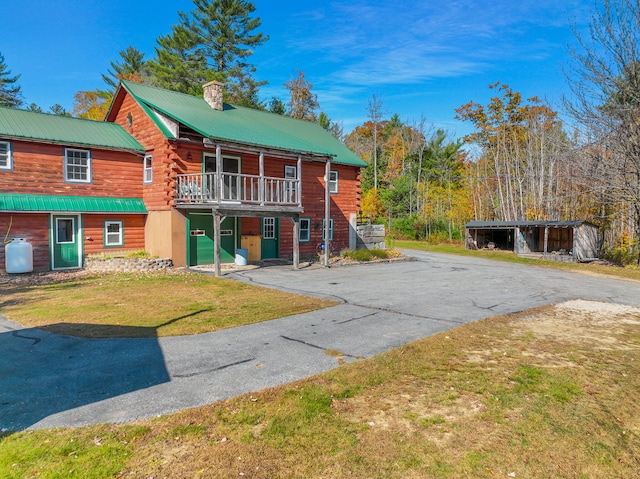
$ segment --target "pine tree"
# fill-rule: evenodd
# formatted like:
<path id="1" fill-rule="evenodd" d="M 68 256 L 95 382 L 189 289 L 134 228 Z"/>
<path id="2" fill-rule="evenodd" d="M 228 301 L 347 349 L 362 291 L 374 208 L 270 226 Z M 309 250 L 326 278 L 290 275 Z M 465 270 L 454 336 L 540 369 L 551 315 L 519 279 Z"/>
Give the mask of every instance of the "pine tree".
<path id="1" fill-rule="evenodd" d="M 143 81 L 147 74 L 147 63 L 144 59 L 145 54 L 132 46 L 130 46 L 119 52 L 122 62 L 110 62 L 111 68 L 106 74 L 102 74 L 103 81 L 110 87 L 111 91 L 115 91 L 120 80 L 125 79 L 139 81 Z"/>
<path id="2" fill-rule="evenodd" d="M 0 52 L 0 106 L 5 106 L 13 108 L 19 108 L 23 103 L 20 88 L 21 87 L 16 84 L 21 75 L 11 76 L 11 72 L 6 65 L 4 56 Z"/>
<path id="3" fill-rule="evenodd" d="M 254 31 L 261 26 L 260 18 L 250 16 L 255 10 L 253 3 L 245 0 L 194 0 L 194 10 L 189 13 L 179 12 L 180 20 L 179 25 L 172 27 L 172 34 L 158 38 L 157 57 L 150 65 L 153 75 L 160 86 L 187 93 L 200 94 L 202 90 L 202 84 L 211 80 L 218 80 L 225 83 L 225 100 L 244 106 L 264 108 L 258 99 L 258 89 L 267 82 L 256 81 L 253 76 L 255 69 L 247 60 L 253 54 L 253 50 L 264 43 L 269 37 Z"/>

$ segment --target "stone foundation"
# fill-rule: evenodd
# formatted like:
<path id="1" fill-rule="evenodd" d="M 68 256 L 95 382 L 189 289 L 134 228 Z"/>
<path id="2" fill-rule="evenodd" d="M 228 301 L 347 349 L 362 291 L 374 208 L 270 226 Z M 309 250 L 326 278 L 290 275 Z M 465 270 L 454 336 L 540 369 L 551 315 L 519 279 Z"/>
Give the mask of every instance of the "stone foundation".
<path id="1" fill-rule="evenodd" d="M 84 265 L 85 270 L 97 273 L 120 273 L 143 272 L 164 270 L 173 266 L 172 260 L 164 258 L 157 259 L 145 258 L 126 258 L 122 257 L 110 258 L 98 258 L 86 257 Z"/>

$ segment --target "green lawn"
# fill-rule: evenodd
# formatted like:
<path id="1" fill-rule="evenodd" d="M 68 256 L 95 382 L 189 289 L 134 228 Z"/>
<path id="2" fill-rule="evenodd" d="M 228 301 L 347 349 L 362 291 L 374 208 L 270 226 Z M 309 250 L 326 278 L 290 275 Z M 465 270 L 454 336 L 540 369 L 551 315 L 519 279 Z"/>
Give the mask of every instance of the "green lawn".
<path id="1" fill-rule="evenodd" d="M 601 316 L 547 307 L 514 315 L 485 319 L 396 349 L 373 358 L 350 363 L 313 378 L 166 416 L 127 424 L 21 432 L 0 438 L 0 478 L 232 478 L 461 478 L 591 478 L 636 477 L 640 466 L 640 421 L 637 408 L 640 401 L 640 313 L 636 310 Z"/>
<path id="2" fill-rule="evenodd" d="M 54 332 L 86 337 L 148 337 L 195 334 L 264 321 L 289 315 L 302 313 L 338 304 L 332 301 L 287 293 L 194 273 L 180 272 L 142 275 L 120 274 L 83 277 L 64 282 L 40 285 L 3 285 L 3 293 L 0 302 L 0 314 L 27 327 L 38 327 Z"/>

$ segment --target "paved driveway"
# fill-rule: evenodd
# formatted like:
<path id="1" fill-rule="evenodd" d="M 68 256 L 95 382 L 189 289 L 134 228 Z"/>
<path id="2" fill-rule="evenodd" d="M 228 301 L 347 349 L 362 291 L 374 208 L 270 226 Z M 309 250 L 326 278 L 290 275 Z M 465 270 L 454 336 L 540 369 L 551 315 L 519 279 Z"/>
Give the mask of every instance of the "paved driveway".
<path id="1" fill-rule="evenodd" d="M 25 329 L 0 317 L 0 428 L 12 430 L 126 421 L 168 413 L 299 379 L 336 367 L 337 359 L 325 351 L 338 349 L 349 360 L 371 356 L 405 343 L 485 317 L 578 298 L 640 306 L 640 287 L 638 283 L 456 256 L 410 252 L 415 261 L 293 271 L 290 267 L 274 267 L 228 273 L 228 278 L 290 291 L 338 299 L 341 305 L 323 310 L 214 333 L 173 338 L 91 340 L 50 334 L 36 329 Z"/>

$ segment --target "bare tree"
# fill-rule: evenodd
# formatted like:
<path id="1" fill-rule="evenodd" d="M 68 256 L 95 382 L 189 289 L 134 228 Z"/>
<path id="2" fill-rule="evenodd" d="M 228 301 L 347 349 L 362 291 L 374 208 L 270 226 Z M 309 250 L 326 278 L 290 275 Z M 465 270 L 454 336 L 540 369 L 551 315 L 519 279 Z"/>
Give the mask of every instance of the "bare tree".
<path id="1" fill-rule="evenodd" d="M 570 50 L 572 61 L 567 73 L 574 98 L 565 100 L 565 106 L 583 129 L 581 138 L 583 145 L 582 151 L 585 161 L 581 170 L 584 184 L 592 189 L 593 194 L 601 198 L 610 206 L 615 205 L 607 214 L 607 222 L 627 216 L 628 233 L 637 243 L 640 238 L 640 6 L 636 0 L 603 0 L 593 13 L 587 39 L 574 29 L 578 46 Z"/>
<path id="2" fill-rule="evenodd" d="M 374 189 L 378 189 L 378 160 L 377 156 L 378 142 L 378 127 L 383 115 L 382 106 L 383 108 L 383 102 L 373 93 L 370 99 L 369 99 L 367 108 L 368 116 L 373 124 L 373 149 L 374 181 Z"/>

